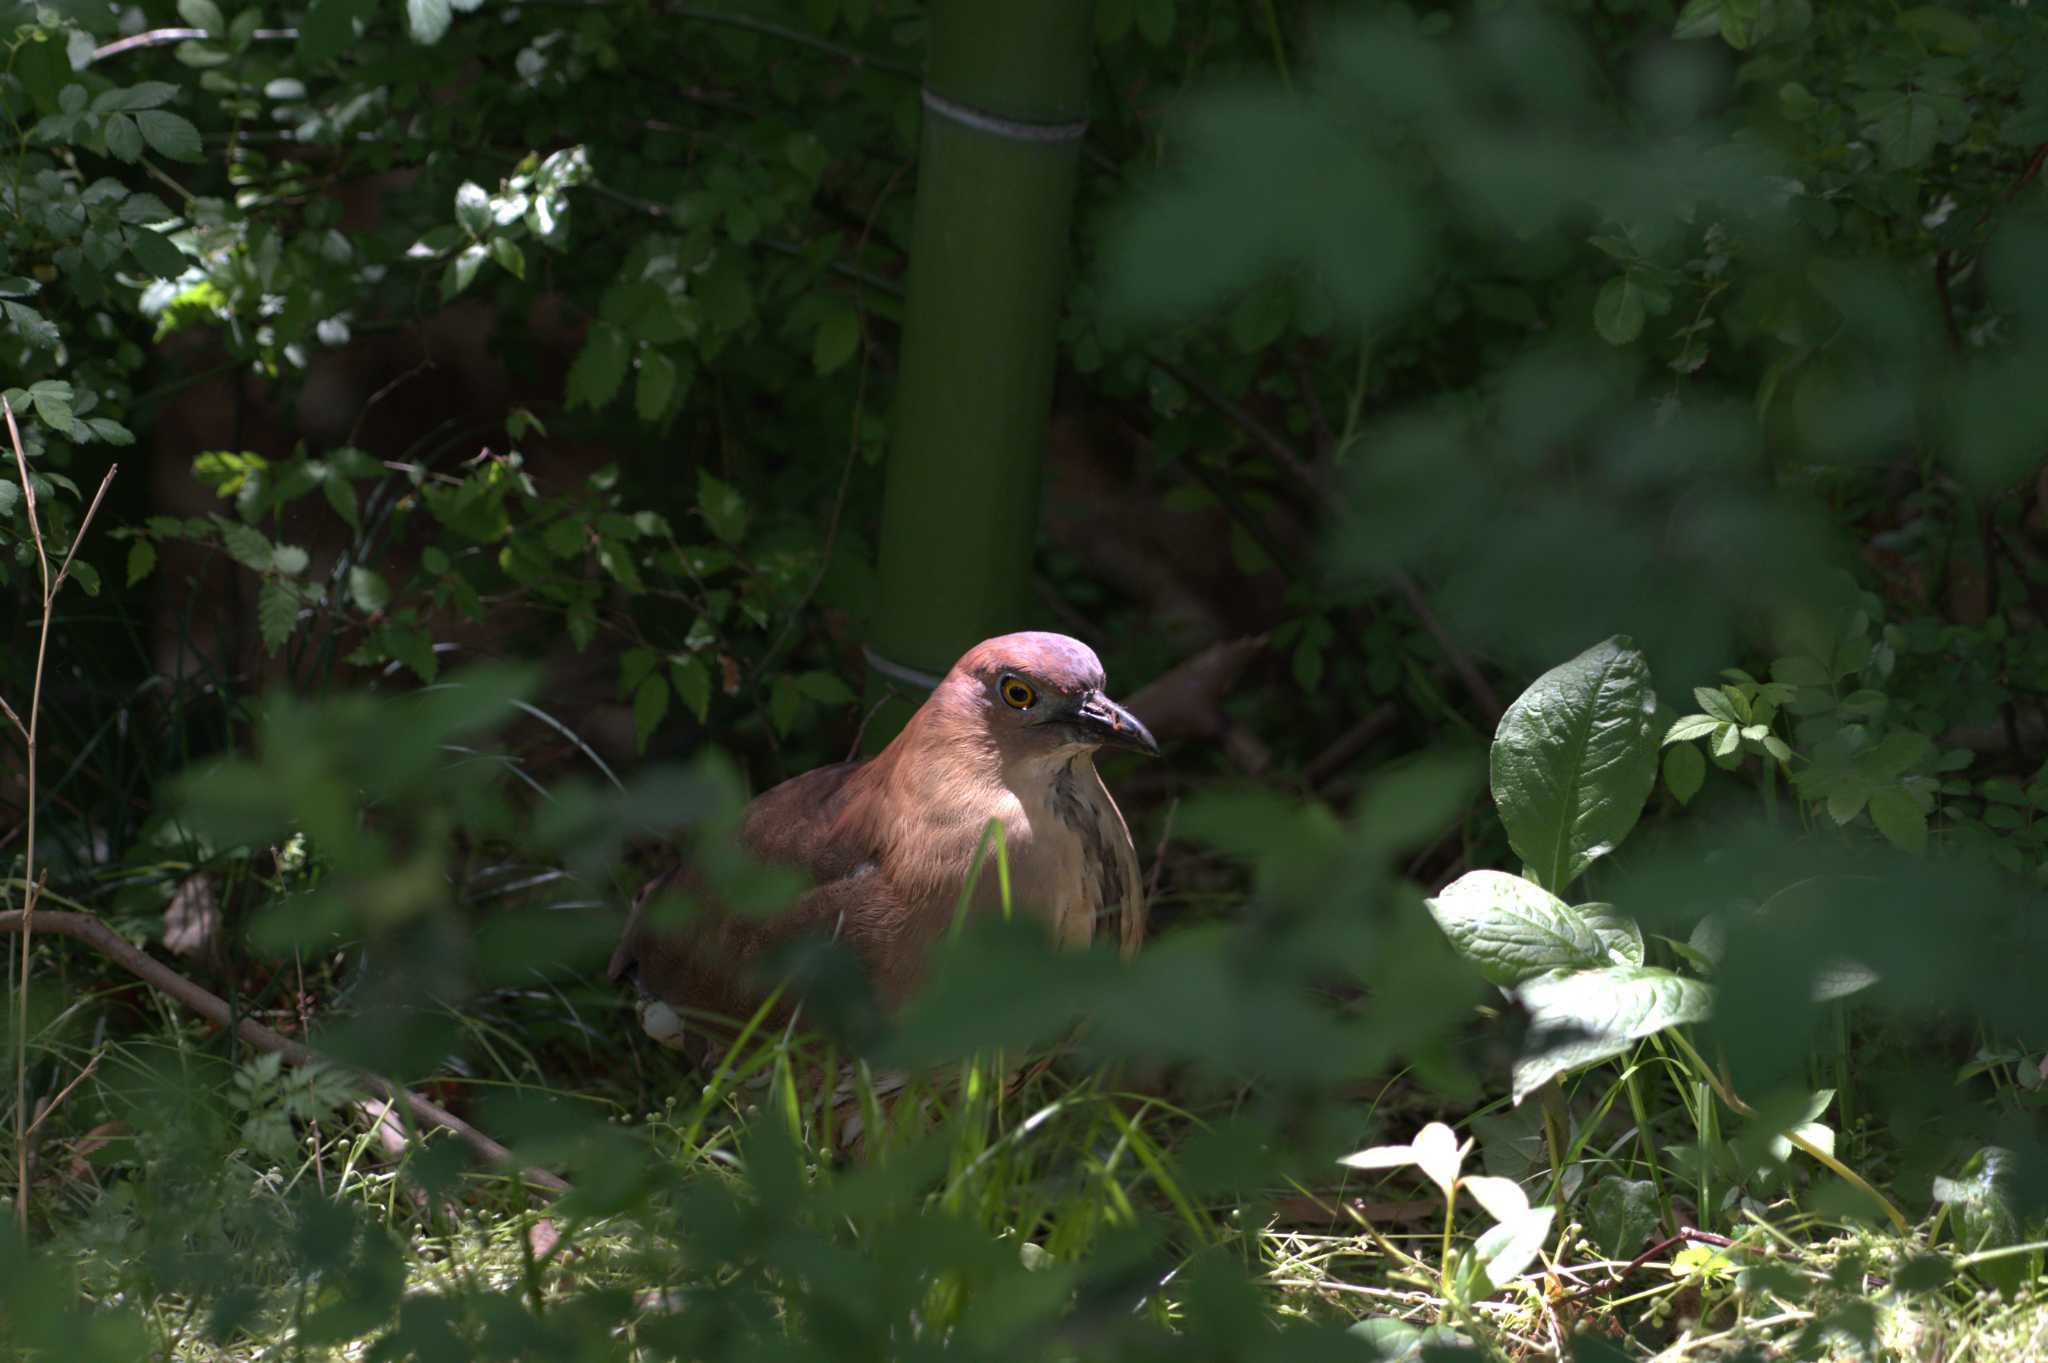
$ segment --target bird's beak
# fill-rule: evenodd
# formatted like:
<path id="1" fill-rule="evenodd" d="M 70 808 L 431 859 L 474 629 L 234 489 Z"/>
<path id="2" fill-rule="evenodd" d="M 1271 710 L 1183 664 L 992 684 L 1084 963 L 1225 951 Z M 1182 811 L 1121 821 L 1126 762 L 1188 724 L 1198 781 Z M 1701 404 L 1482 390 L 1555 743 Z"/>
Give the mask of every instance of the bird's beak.
<path id="1" fill-rule="evenodd" d="M 1073 721 L 1082 731 L 1106 746 L 1131 749 L 1149 755 L 1159 755 L 1159 747 L 1147 727 L 1128 710 L 1097 691 L 1087 694 L 1073 712 Z"/>

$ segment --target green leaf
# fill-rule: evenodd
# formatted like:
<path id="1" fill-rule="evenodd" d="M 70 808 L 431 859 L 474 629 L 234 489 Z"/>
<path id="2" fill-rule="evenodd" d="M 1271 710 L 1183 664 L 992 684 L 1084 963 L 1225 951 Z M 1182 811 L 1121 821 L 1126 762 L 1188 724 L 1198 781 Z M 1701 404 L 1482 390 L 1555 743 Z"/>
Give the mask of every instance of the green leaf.
<path id="1" fill-rule="evenodd" d="M 1661 1216 L 1656 1184 L 1648 1180 L 1631 1180 L 1609 1177 L 1598 1181 L 1587 1195 L 1585 1206 L 1585 1228 L 1589 1237 L 1607 1258 L 1625 1260 L 1633 1256 L 1656 1229 Z"/>
<path id="2" fill-rule="evenodd" d="M 1933 1198 L 1952 1207 L 1958 1246 L 1970 1254 L 2023 1244 L 2040 1238 L 2040 1225 L 2023 1226 L 2017 1206 L 2022 1190 L 2017 1160 L 2009 1149 L 1987 1146 L 1973 1154 L 1957 1179 L 1938 1177 L 1933 1180 Z M 1971 1271 L 1987 1285 L 2015 1297 L 2043 1271 L 2043 1251 L 2036 1249 L 2027 1252 L 1989 1258 L 1971 1266 Z"/>
<path id="3" fill-rule="evenodd" d="M 1738 713 L 1730 696 L 1719 688 L 1699 687 L 1694 689 L 1694 695 L 1703 712 L 1719 723 L 1741 724 L 1744 718 Z"/>
<path id="4" fill-rule="evenodd" d="M 454 198 L 454 215 L 457 222 L 472 238 L 480 237 L 490 226 L 491 214 L 489 193 L 474 181 L 465 181 L 459 186 Z"/>
<path id="5" fill-rule="evenodd" d="M 305 571 L 309 563 L 309 554 L 301 547 L 279 544 L 273 549 L 273 565 L 276 571 L 287 577 L 294 577 Z"/>
<path id="6" fill-rule="evenodd" d="M 669 684 L 659 673 L 648 675 L 634 691 L 634 710 L 636 734 L 636 751 L 644 755 L 649 740 L 667 713 L 671 695 Z"/>
<path id="7" fill-rule="evenodd" d="M 1523 1056 L 1512 1067 L 1512 1097 L 1517 1104 L 1552 1078 L 1626 1053 L 1638 1040 L 1673 1026 L 1702 1021 L 1712 1014 L 1713 993 L 1703 982 L 1655 967 L 1612 966 L 1601 969 L 1541 976 L 1521 984 L 1515 995 L 1531 1015 Z"/>
<path id="8" fill-rule="evenodd" d="M 1610 280 L 1603 286 L 1595 301 L 1594 314 L 1595 327 L 1602 338 L 1614 346 L 1628 345 L 1640 335 L 1645 321 L 1645 304 L 1642 292 L 1634 283 L 1632 276 L 1624 275 Z"/>
<path id="9" fill-rule="evenodd" d="M 124 236 L 135 260 L 144 272 L 161 279 L 174 279 L 183 273 L 190 263 L 168 236 L 145 227 L 129 226 L 123 229 Z"/>
<path id="10" fill-rule="evenodd" d="M 1702 738 L 1714 732 L 1723 721 L 1711 715 L 1693 714 L 1678 718 L 1663 735 L 1662 744 L 1667 745 Z"/>
<path id="11" fill-rule="evenodd" d="M 704 470 L 699 470 L 698 508 L 713 533 L 721 540 L 734 545 L 744 538 L 749 516 L 744 500 L 736 489 Z"/>
<path id="12" fill-rule="evenodd" d="M 1905 790 L 1896 786 L 1888 786 L 1871 791 L 1868 802 L 1868 808 L 1873 821 L 1882 835 L 1895 847 L 1910 854 L 1918 855 L 1925 851 L 1928 838 L 1927 817 L 1918 802 Z"/>
<path id="13" fill-rule="evenodd" d="M 771 723 L 778 736 L 787 736 L 794 723 L 802 702 L 802 697 L 792 678 L 786 674 L 775 676 L 771 687 L 769 709 Z"/>
<path id="14" fill-rule="evenodd" d="M 166 110 L 149 110 L 135 114 L 135 121 L 143 139 L 153 151 L 169 159 L 185 162 L 200 162 L 203 158 L 202 140 L 196 126 L 180 115 Z"/>
<path id="15" fill-rule="evenodd" d="M 580 406 L 596 409 L 607 405 L 617 393 L 623 381 L 632 347 L 625 333 L 610 323 L 598 322 L 591 327 L 584 345 L 571 368 L 566 382 L 567 404 L 572 410 Z"/>
<path id="16" fill-rule="evenodd" d="M 1491 1289 L 1497 1291 L 1525 1271 L 1536 1259 L 1548 1237 L 1556 1210 L 1554 1206 L 1543 1206 L 1529 1209 L 1502 1221 L 1480 1236 L 1473 1246 L 1473 1252 Z"/>
<path id="17" fill-rule="evenodd" d="M 423 45 L 434 45 L 444 36 L 452 20 L 452 7 L 449 0 L 405 0 L 409 30 L 414 41 Z"/>
<path id="18" fill-rule="evenodd" d="M 153 570 L 157 560 L 157 554 L 153 543 L 146 539 L 138 538 L 131 542 L 127 558 L 126 575 L 126 586 L 133 587 L 146 579 Z"/>
<path id="19" fill-rule="evenodd" d="M 139 159 L 144 149 L 144 140 L 134 117 L 124 112 L 109 115 L 104 126 L 104 134 L 108 153 L 123 162 L 132 163 Z"/>
<path id="20" fill-rule="evenodd" d="M 711 677 L 708 669 L 700 658 L 689 656 L 672 661 L 670 668 L 670 680 L 676 694 L 700 724 L 706 722 L 711 696 Z"/>
<path id="21" fill-rule="evenodd" d="M 659 420 L 667 411 L 676 386 L 677 366 L 667 354 L 658 350 L 649 349 L 640 355 L 635 397 L 636 415 L 644 422 L 652 423 Z"/>
<path id="22" fill-rule="evenodd" d="M 523 280 L 525 276 L 525 256 L 519 245 L 508 237 L 496 236 L 491 239 L 489 246 L 491 255 L 498 265 L 516 278 Z"/>
<path id="23" fill-rule="evenodd" d="M 367 24 L 374 18 L 377 0 L 313 0 L 299 28 L 298 57 L 309 66 L 317 66 L 339 56 L 356 41 L 358 23 Z"/>
<path id="24" fill-rule="evenodd" d="M 271 543 L 261 532 L 248 525 L 215 516 L 215 523 L 219 526 L 223 545 L 234 559 L 253 571 L 266 573 L 273 567 L 275 552 Z"/>
<path id="25" fill-rule="evenodd" d="M 1656 778 L 1658 742 L 1653 726 L 1655 701 L 1645 660 L 1626 636 L 1614 636 L 1540 677 L 1504 713 L 1491 748 L 1491 789 L 1512 846 L 1546 889 L 1559 894 L 1594 861 L 1612 851 L 1635 825 Z"/>
<path id="26" fill-rule="evenodd" d="M 855 693 L 838 677 L 830 673 L 821 671 L 810 671 L 797 675 L 795 682 L 797 689 L 806 698 L 827 706 L 840 706 L 852 704 L 856 699 Z"/>
<path id="27" fill-rule="evenodd" d="M 1489 982 L 1506 989 L 1549 971 L 1598 968 L 1608 963 L 1605 944 L 1589 922 L 1560 899 L 1524 878 L 1493 869 L 1465 873 L 1425 905 L 1458 953 L 1474 963 Z"/>
<path id="28" fill-rule="evenodd" d="M 69 570 L 71 578 L 77 581 L 88 596 L 97 597 L 100 591 L 101 581 L 97 569 L 89 562 L 83 558 L 73 559 Z"/>
<path id="29" fill-rule="evenodd" d="M 1599 940 L 1605 954 L 1601 964 L 1645 964 L 1645 944 L 1641 927 L 1632 917 L 1619 913 L 1611 904 L 1591 902 L 1572 907 L 1572 912 L 1591 929 Z"/>
<path id="30" fill-rule="evenodd" d="M 1665 753 L 1662 766 L 1664 783 L 1681 805 L 1687 805 L 1703 786 L 1706 764 L 1698 748 L 1688 742 L 1669 748 Z"/>
<path id="31" fill-rule="evenodd" d="M 178 0 L 177 11 L 189 26 L 204 29 L 209 36 L 218 37 L 226 33 L 226 23 L 221 10 L 214 0 Z"/>
<path id="32" fill-rule="evenodd" d="M 1714 37 L 1720 34 L 1722 0 L 1689 0 L 1678 15 L 1673 32 L 1674 38 L 1684 40 Z"/>
<path id="33" fill-rule="evenodd" d="M 827 311 L 819 323 L 814 336 L 813 361 L 816 372 L 821 375 L 829 374 L 844 366 L 855 355 L 860 339 L 859 319 L 853 308 L 842 304 Z"/>
<path id="34" fill-rule="evenodd" d="M 1900 90 L 1883 97 L 1875 107 L 1875 116 L 1867 127 L 1868 134 L 1881 153 L 1887 166 L 1893 169 L 1909 169 L 1926 161 L 1936 145 L 1939 134 L 1939 117 L 1934 103 L 1924 95 L 1911 91 Z"/>
<path id="35" fill-rule="evenodd" d="M 1944 54 L 1956 56 L 1968 55 L 1982 44 L 1982 33 L 1977 24 L 1955 10 L 1929 4 L 1914 7 L 1898 15 L 1897 21 L 1900 28 L 1922 40 Z"/>
<path id="36" fill-rule="evenodd" d="M 321 485 L 322 494 L 335 513 L 354 530 L 361 530 L 360 514 L 357 496 L 351 482 L 337 472 L 323 479 Z"/>
<path id="37" fill-rule="evenodd" d="M 475 280 L 488 253 L 487 248 L 480 244 L 474 243 L 466 247 L 451 259 L 444 271 L 441 283 L 441 299 L 446 301 L 455 297 L 466 290 Z"/>
<path id="38" fill-rule="evenodd" d="M 282 580 L 270 579 L 264 582 L 259 592 L 258 613 L 259 628 L 267 654 L 274 655 L 292 633 L 296 625 L 299 603 L 295 594 Z"/>
<path id="39" fill-rule="evenodd" d="M 389 586 L 383 576 L 371 569 L 358 564 L 350 568 L 348 580 L 351 598 L 359 610 L 367 615 L 379 612 L 387 606 L 390 598 Z"/>

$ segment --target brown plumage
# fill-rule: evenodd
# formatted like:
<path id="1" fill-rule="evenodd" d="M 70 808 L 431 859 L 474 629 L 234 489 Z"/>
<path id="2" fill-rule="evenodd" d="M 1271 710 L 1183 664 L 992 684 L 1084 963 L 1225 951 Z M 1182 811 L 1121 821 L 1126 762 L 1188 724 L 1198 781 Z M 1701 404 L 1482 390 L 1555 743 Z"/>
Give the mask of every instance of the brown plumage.
<path id="1" fill-rule="evenodd" d="M 916 988 L 931 948 L 948 929 L 983 831 L 992 817 L 1003 825 L 1014 906 L 1043 917 L 1059 943 L 1082 946 L 1106 928 L 1128 954 L 1142 941 L 1146 910 L 1133 841 L 1092 760 L 1103 745 L 1158 752 L 1144 724 L 1104 695 L 1102 666 L 1090 648 L 1062 634 L 1026 632 L 986 640 L 964 655 L 892 742 L 871 760 L 820 767 L 764 792 L 746 809 L 739 839 L 753 856 L 807 872 L 814 884 L 785 913 L 764 919 L 720 913 L 697 915 L 671 933 L 655 933 L 642 920 L 654 894 L 688 876 L 681 867 L 643 889 L 610 964 L 613 980 L 633 979 L 643 998 L 642 1024 L 660 1040 L 677 1042 L 682 1007 L 744 1019 L 774 987 L 761 962 L 781 947 L 805 935 L 837 936 L 863 962 L 882 1007 L 893 1010 Z M 986 911 L 1001 904 L 992 855 L 977 880 L 973 908 Z"/>

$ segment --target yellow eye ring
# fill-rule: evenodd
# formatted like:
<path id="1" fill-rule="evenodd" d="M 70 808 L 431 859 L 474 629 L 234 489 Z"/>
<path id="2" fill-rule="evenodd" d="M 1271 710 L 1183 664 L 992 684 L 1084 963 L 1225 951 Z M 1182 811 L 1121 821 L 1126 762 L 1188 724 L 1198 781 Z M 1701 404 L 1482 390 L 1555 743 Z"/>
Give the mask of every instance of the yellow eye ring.
<path id="1" fill-rule="evenodd" d="M 1035 702 L 1036 694 L 1033 688 L 1020 678 L 1012 676 L 1003 678 L 1000 683 L 999 690 L 1004 701 L 1012 708 L 1022 710 L 1030 708 Z"/>

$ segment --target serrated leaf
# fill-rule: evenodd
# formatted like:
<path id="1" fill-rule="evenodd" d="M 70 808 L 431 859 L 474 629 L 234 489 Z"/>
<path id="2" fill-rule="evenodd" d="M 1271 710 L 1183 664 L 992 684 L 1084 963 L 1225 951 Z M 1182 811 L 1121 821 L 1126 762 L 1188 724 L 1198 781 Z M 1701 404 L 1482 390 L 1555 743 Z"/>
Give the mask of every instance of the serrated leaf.
<path id="1" fill-rule="evenodd" d="M 631 352 L 631 345 L 624 331 L 610 323 L 598 322 L 591 327 L 583 347 L 572 365 L 566 382 L 567 404 L 572 410 L 580 406 L 598 409 L 610 402 L 622 384 Z"/>
<path id="2" fill-rule="evenodd" d="M 157 559 L 157 554 L 153 543 L 146 539 L 138 538 L 131 542 L 127 558 L 126 571 L 126 586 L 133 587 L 145 580 L 154 569 Z"/>
<path id="3" fill-rule="evenodd" d="M 1596 968 L 1607 963 L 1606 948 L 1592 926 L 1563 901 L 1527 879 L 1494 870 L 1468 872 L 1424 904 L 1459 954 L 1474 963 L 1489 982 L 1506 989 L 1548 971 Z"/>
<path id="4" fill-rule="evenodd" d="M 216 517 L 214 522 L 219 526 L 223 546 L 235 560 L 255 572 L 268 572 L 273 566 L 275 555 L 271 542 L 259 531 L 248 525 Z"/>
<path id="5" fill-rule="evenodd" d="M 1490 753 L 1491 789 L 1512 846 L 1546 889 L 1560 893 L 1597 858 L 1613 850 L 1635 825 L 1656 778 L 1658 742 L 1653 726 L 1655 699 L 1644 659 L 1625 636 L 1614 636 L 1540 677 L 1510 706 L 1500 722 Z"/>
<path id="6" fill-rule="evenodd" d="M 123 162 L 132 163 L 140 159 L 145 145 L 141 132 L 133 116 L 125 113 L 115 113 L 107 117 L 103 130 L 108 153 Z"/>
<path id="7" fill-rule="evenodd" d="M 1599 335 L 1612 346 L 1624 346 L 1635 340 L 1642 332 L 1646 313 L 1644 295 L 1630 276 L 1624 275 L 1610 280 L 1603 286 L 1595 300 L 1594 323 Z"/>
<path id="8" fill-rule="evenodd" d="M 1681 805 L 1687 805 L 1703 786 L 1706 764 L 1698 748 L 1688 742 L 1666 749 L 1661 770 L 1666 786 Z"/>
<path id="9" fill-rule="evenodd" d="M 1928 839 L 1927 815 L 1910 794 L 1900 787 L 1888 786 L 1871 791 L 1868 801 L 1868 808 L 1873 821 L 1881 834 L 1895 847 L 1910 854 L 1919 855 L 1925 851 Z"/>
<path id="10" fill-rule="evenodd" d="M 641 421 L 651 423 L 657 421 L 666 413 L 676 385 L 677 365 L 668 355 L 658 350 L 649 349 L 641 354 L 635 396 L 635 412 Z"/>
<path id="11" fill-rule="evenodd" d="M 1702 1021 L 1712 1014 L 1712 989 L 1700 981 L 1655 967 L 1614 966 L 1596 970 L 1540 976 L 1521 985 L 1514 993 L 1531 1015 L 1523 1056 L 1513 1066 L 1512 1097 L 1517 1105 L 1549 1079 L 1625 1053 L 1636 1041 L 1672 1026 Z"/>
<path id="12" fill-rule="evenodd" d="M 185 162 L 197 162 L 203 159 L 202 140 L 196 126 L 182 116 L 167 110 L 148 110 L 135 114 L 135 121 L 142 138 L 152 150 L 169 159 Z"/>
<path id="13" fill-rule="evenodd" d="M 296 596 L 283 581 L 271 579 L 264 582 L 259 592 L 258 617 L 260 633 L 267 653 L 274 656 L 290 636 L 296 625 L 299 604 Z"/>
<path id="14" fill-rule="evenodd" d="M 634 691 L 634 710 L 636 734 L 636 751 L 641 754 L 645 753 L 648 742 L 668 711 L 671 694 L 667 680 L 659 674 L 652 674 L 645 678 Z"/>

